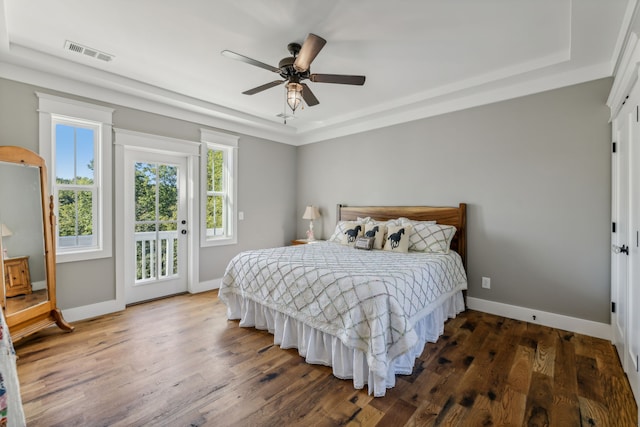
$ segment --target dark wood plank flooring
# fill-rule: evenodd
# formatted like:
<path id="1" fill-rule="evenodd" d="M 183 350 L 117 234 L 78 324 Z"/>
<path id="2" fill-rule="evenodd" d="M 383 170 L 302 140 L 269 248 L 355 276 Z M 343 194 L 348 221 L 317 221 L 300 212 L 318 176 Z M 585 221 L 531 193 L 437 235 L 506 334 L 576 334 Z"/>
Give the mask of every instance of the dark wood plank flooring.
<path id="1" fill-rule="evenodd" d="M 225 310 L 215 291 L 194 295 L 183 295 L 131 307 L 125 311 L 75 323 L 76 330 L 69 334 L 52 327 L 17 343 L 18 370 L 24 407 L 29 426 L 433 426 L 637 426 L 637 407 L 613 346 L 603 340 L 469 310 L 447 323 L 444 336 L 436 343 L 427 345 L 411 376 L 398 376 L 397 385 L 383 398 L 368 397 L 366 390 L 354 390 L 351 381 L 336 379 L 328 367 L 306 364 L 295 350 L 283 350 L 273 344 L 273 337 L 266 332 L 238 326 L 238 321 L 226 321 Z"/>

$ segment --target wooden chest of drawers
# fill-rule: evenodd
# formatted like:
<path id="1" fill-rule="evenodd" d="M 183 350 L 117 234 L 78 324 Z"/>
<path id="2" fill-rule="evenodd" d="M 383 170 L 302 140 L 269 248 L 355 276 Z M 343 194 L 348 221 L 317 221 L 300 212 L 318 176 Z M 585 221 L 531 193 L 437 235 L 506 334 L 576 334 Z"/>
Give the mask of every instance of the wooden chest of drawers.
<path id="1" fill-rule="evenodd" d="M 4 259 L 5 281 L 5 293 L 6 297 L 11 297 L 13 296 L 32 293 L 32 288 L 29 270 L 28 256 L 21 256 L 23 257 L 6 258 Z"/>

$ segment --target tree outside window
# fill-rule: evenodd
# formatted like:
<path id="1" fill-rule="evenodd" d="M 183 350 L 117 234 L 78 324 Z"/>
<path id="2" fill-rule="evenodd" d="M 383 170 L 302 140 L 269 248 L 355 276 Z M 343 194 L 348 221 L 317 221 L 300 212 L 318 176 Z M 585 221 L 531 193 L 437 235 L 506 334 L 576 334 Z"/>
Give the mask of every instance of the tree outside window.
<path id="1" fill-rule="evenodd" d="M 207 150 L 207 202 L 206 213 L 207 211 L 206 224 L 209 236 L 222 236 L 226 234 L 225 229 L 226 220 L 225 219 L 225 208 L 227 195 L 223 171 L 224 171 L 225 158 L 223 150 L 213 149 Z"/>

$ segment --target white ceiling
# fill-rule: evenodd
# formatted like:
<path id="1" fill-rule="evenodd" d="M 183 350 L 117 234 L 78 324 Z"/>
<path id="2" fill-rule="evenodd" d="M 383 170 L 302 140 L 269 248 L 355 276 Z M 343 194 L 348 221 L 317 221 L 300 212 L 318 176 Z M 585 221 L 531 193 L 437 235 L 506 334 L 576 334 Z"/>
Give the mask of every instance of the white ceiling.
<path id="1" fill-rule="evenodd" d="M 402 1 L 376 0 L 192 0 L 170 1 L 146 0 L 0 0 L 0 76 L 108 101 L 163 112 L 179 110 L 190 112 L 212 125 L 293 144 L 303 144 L 613 75 L 616 63 L 637 0 L 424 0 Z M 242 95 L 243 91 L 280 78 L 275 73 L 221 56 L 220 51 L 227 49 L 275 66 L 288 55 L 286 44 L 295 41 L 301 43 L 310 31 L 328 40 L 310 68 L 316 73 L 367 75 L 364 87 L 307 82 L 321 104 L 299 110 L 286 126 L 276 115 L 285 111 L 283 85 L 252 96 Z M 64 49 L 68 40 L 115 56 L 109 63 Z"/>

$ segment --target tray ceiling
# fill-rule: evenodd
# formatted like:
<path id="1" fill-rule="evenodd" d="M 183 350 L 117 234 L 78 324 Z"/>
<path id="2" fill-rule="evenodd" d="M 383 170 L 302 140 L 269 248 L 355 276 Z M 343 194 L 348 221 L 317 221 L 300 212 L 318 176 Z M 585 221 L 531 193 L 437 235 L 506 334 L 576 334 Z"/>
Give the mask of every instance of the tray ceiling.
<path id="1" fill-rule="evenodd" d="M 0 0 L 0 77 L 20 80 L 82 95 L 140 106 L 142 101 L 188 111 L 211 119 L 211 124 L 288 143 L 303 144 L 604 77 L 612 75 L 637 1 L 633 0 L 510 0 L 404 1 L 330 0 L 318 2 L 291 0 L 215 0 L 185 0 L 181 1 L 129 0 Z M 287 43 L 302 42 L 309 31 L 324 37 L 328 42 L 312 64 L 312 73 L 367 75 L 364 87 L 307 82 L 321 104 L 298 110 L 285 126 L 279 114 L 292 114 L 285 106 L 284 86 L 278 86 L 252 96 L 242 95 L 243 91 L 279 78 L 269 71 L 223 57 L 220 53 L 224 48 L 275 66 L 288 55 Z"/>

